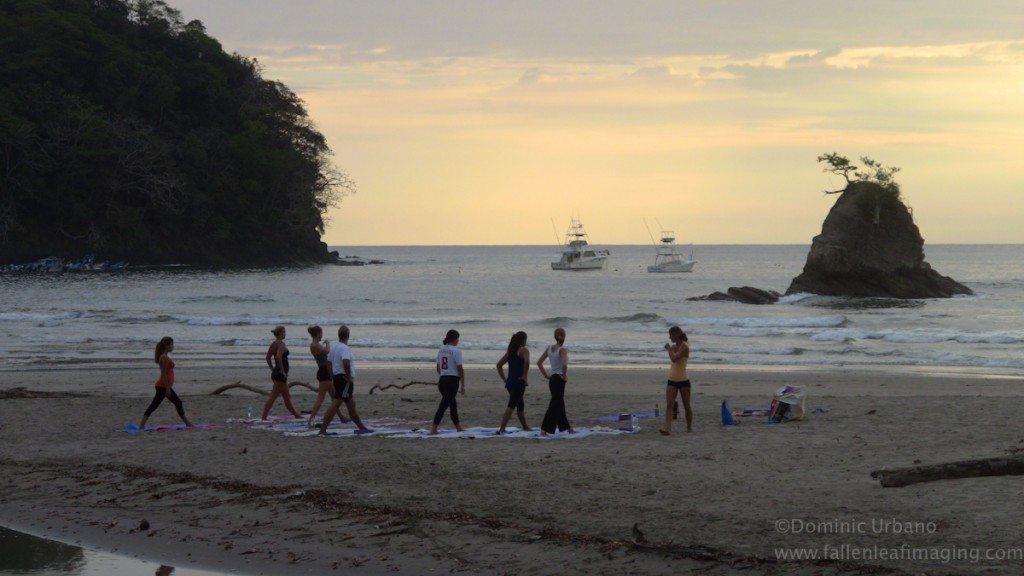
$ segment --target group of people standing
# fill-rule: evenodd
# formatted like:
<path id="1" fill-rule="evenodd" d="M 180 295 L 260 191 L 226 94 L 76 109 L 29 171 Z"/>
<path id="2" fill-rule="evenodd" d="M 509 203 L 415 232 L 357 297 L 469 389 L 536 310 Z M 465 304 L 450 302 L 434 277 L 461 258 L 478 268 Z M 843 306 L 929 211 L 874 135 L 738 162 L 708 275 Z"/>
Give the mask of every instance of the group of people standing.
<path id="1" fill-rule="evenodd" d="M 309 348 L 317 367 L 317 397 L 307 420 L 309 427 L 313 429 L 318 412 L 329 395 L 331 399 L 318 433 L 324 436 L 332 420 L 337 417 L 343 422 L 352 422 L 361 430 L 369 430 L 359 418 L 354 397 L 355 362 L 349 345 L 350 329 L 342 324 L 338 331 L 338 342 L 332 343 L 323 339 L 323 331 L 318 325 L 307 328 L 311 340 Z M 548 382 L 551 398 L 541 425 L 542 435 L 564 432 L 575 433 L 568 419 L 564 397 L 568 380 L 569 354 L 565 345 L 566 331 L 560 327 L 554 330 L 554 343 L 547 346 L 537 361 L 538 370 Z M 514 411 L 524 431 L 533 430 L 526 422 L 524 397 L 528 383 L 530 356 L 527 333 L 519 330 L 511 338 L 505 352 L 495 365 L 508 393 L 508 401 L 497 433 L 503 435 Z M 466 395 L 465 376 L 457 329 L 448 331 L 437 354 L 436 369 L 441 399 L 433 418 L 430 434 L 435 434 L 447 411 L 456 430 L 463 431 L 458 412 L 457 395 Z M 658 432 L 671 436 L 673 420 L 677 418 L 677 398 L 682 401 L 688 432 L 692 430 L 691 385 L 687 372 L 689 346 L 686 334 L 676 325 L 669 330 L 670 343 L 664 345 L 671 363 L 666 388 L 666 410 L 664 426 Z M 271 373 L 272 389 L 260 417 L 265 421 L 278 398 L 282 399 L 287 410 L 298 420 L 303 417 L 293 406 L 287 381 L 290 366 L 285 327 L 279 326 L 273 329 L 274 340 L 268 348 L 265 359 Z M 165 398 L 169 399 L 187 426 L 193 426 L 185 415 L 182 402 L 172 389 L 174 381 L 174 363 L 168 355 L 175 348 L 171 337 L 165 337 L 156 345 L 155 358 L 161 373 L 154 398 L 141 420 L 140 429 L 144 429 L 147 420 Z M 347 408 L 348 418 L 341 411 L 342 404 Z"/>

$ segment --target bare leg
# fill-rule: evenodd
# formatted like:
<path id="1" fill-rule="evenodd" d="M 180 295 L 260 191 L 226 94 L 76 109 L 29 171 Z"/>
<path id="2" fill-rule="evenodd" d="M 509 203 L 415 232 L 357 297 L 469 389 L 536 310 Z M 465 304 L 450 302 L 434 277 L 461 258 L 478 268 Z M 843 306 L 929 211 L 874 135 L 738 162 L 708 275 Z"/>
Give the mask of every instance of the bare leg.
<path id="1" fill-rule="evenodd" d="M 690 402 L 691 388 L 683 388 L 681 391 L 687 427 L 687 432 L 692 432 L 693 415 Z"/>
<path id="2" fill-rule="evenodd" d="M 319 434 L 320 435 L 326 435 L 330 423 L 336 413 L 340 413 L 340 407 L 342 400 L 335 397 L 325 413 Z"/>
<path id="3" fill-rule="evenodd" d="M 287 383 L 282 383 L 282 388 L 281 395 L 283 399 L 286 409 L 292 414 L 294 418 L 301 419 L 301 414 L 294 407 L 291 400 L 290 391 L 288 387 Z"/>
<path id="4" fill-rule="evenodd" d="M 333 382 L 320 382 L 316 400 L 311 410 L 309 418 L 307 423 L 309 428 L 312 428 L 316 417 L 324 401 L 325 398 L 329 393 L 333 401 Z"/>
<path id="5" fill-rule="evenodd" d="M 508 407 L 503 414 L 499 431 L 500 434 L 504 434 L 506 431 L 506 427 L 510 419 L 513 412 L 513 407 Z"/>
<path id="6" fill-rule="evenodd" d="M 141 420 L 139 427 L 140 430 L 144 430 L 149 417 L 148 415 L 144 415 Z"/>
<path id="7" fill-rule="evenodd" d="M 370 430 L 361 421 L 358 415 L 355 402 L 353 398 L 349 398 L 345 403 L 346 403 L 351 421 L 355 423 L 357 427 L 361 430 Z"/>
<path id="8" fill-rule="evenodd" d="M 671 408 L 675 400 L 676 394 L 676 387 L 666 385 L 666 405 L 667 409 L 665 415 L 665 423 L 663 428 L 659 430 L 663 435 L 670 435 L 671 433 L 673 418 L 673 411 Z"/>
<path id="9" fill-rule="evenodd" d="M 526 422 L 525 415 L 525 411 L 517 411 L 517 417 L 521 424 L 524 431 L 532 431 L 532 428 L 529 427 Z"/>
<path id="10" fill-rule="evenodd" d="M 262 413 L 261 420 L 267 420 L 270 412 L 280 393 L 279 387 L 277 382 L 274 382 L 270 396 L 266 402 Z"/>

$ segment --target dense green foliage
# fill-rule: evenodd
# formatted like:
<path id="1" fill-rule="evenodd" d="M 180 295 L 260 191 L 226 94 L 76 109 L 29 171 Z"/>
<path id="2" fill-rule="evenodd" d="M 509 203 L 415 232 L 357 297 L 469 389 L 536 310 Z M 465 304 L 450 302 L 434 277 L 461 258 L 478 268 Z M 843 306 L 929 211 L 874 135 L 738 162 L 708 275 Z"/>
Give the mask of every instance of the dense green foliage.
<path id="1" fill-rule="evenodd" d="M 92 251 L 104 259 L 130 259 L 133 263 L 260 264 L 323 260 L 329 255 L 321 240 L 325 211 L 354 187 L 347 177 L 333 167 L 325 138 L 315 129 L 300 99 L 281 83 L 263 79 L 256 60 L 225 52 L 199 21 L 183 22 L 180 13 L 159 0 L 0 0 L 0 261 L 20 261 L 51 255 L 73 258 Z"/>
<path id="2" fill-rule="evenodd" d="M 861 161 L 869 171 L 862 171 L 845 157 L 835 152 L 818 156 L 817 161 L 827 165 L 822 171 L 843 176 L 847 183 L 844 189 L 825 192 L 828 194 L 856 192 L 855 200 L 865 214 L 876 224 L 881 223 L 881 215 L 887 206 L 894 210 L 903 206 L 900 188 L 894 177 L 900 168 L 886 166 L 866 156 L 861 156 Z"/>

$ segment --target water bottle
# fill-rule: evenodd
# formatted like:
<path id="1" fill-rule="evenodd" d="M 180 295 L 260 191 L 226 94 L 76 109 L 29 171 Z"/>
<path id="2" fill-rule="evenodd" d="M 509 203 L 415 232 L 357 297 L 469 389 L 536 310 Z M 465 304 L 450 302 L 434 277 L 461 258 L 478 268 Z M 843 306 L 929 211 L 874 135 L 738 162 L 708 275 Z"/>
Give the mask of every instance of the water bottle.
<path id="1" fill-rule="evenodd" d="M 654 413 L 655 417 L 659 417 L 660 415 L 659 410 L 659 406 L 657 403 L 654 410 Z"/>
<path id="2" fill-rule="evenodd" d="M 631 427 L 633 432 L 637 432 L 640 430 L 639 419 L 636 414 L 631 414 Z"/>
<path id="3" fill-rule="evenodd" d="M 253 408 L 251 404 L 247 407 L 247 419 L 251 419 L 253 415 Z"/>

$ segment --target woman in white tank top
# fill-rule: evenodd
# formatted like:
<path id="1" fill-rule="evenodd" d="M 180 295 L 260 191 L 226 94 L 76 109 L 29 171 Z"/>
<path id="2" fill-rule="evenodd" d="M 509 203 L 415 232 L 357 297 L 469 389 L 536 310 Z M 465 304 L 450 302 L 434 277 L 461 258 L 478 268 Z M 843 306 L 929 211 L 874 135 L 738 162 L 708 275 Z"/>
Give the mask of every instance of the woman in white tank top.
<path id="1" fill-rule="evenodd" d="M 576 432 L 569 423 L 566 413 L 564 398 L 565 387 L 567 382 L 568 358 L 568 353 L 564 345 L 566 333 L 564 329 L 560 327 L 554 331 L 555 344 L 548 347 L 540 357 L 537 364 L 542 375 L 548 379 L 551 398 L 541 426 L 543 435 L 554 433 L 556 429 L 560 431 Z M 550 365 L 550 374 L 545 370 L 544 363 L 547 359 Z"/>

